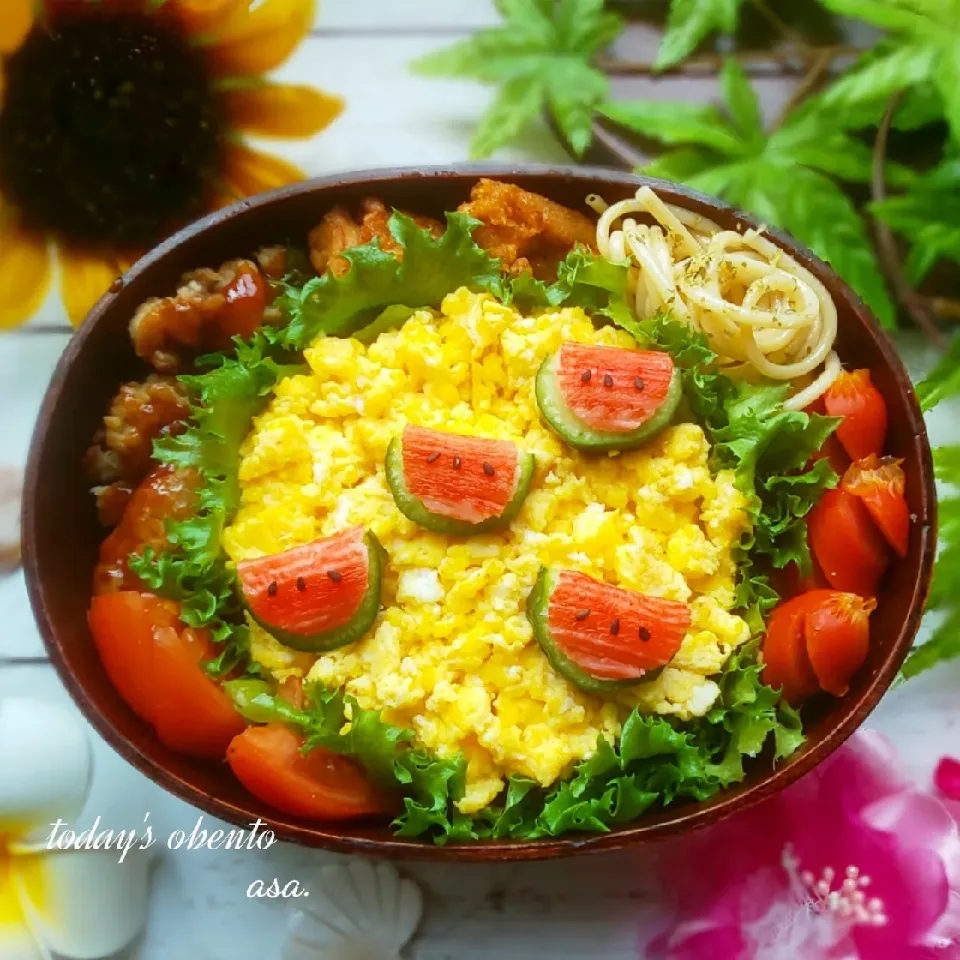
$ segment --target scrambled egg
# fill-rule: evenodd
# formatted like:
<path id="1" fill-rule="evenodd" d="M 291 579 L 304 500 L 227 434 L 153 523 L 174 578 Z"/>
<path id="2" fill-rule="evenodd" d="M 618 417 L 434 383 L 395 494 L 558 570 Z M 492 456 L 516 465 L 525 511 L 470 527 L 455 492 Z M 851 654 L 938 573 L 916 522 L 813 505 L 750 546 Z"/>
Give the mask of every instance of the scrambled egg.
<path id="1" fill-rule="evenodd" d="M 284 379 L 243 446 L 240 473 L 242 505 L 224 540 L 233 561 L 275 553 L 357 523 L 373 529 L 389 555 L 381 614 L 371 634 L 351 646 L 320 656 L 293 652 L 255 626 L 252 655 L 278 678 L 301 676 L 349 691 L 364 708 L 383 710 L 385 720 L 412 728 L 422 746 L 442 756 L 463 749 L 469 765 L 462 811 L 474 812 L 493 800 L 513 772 L 548 785 L 594 751 L 600 733 L 613 740 L 632 707 L 685 719 L 707 713 L 720 691 L 711 677 L 750 633 L 745 621 L 731 613 L 735 569 L 731 549 L 749 525 L 745 501 L 727 471 L 711 476 L 705 432 L 693 422 L 673 425 L 641 449 L 615 456 L 583 456 L 566 447 L 539 419 L 533 380 L 543 358 L 566 340 L 635 347 L 630 335 L 609 326 L 598 330 L 578 307 L 526 318 L 488 296 L 462 289 L 445 297 L 439 315 L 425 309 L 366 347 L 355 339 L 319 338 L 305 353 L 312 373 Z M 541 563 L 571 568 L 627 588 L 691 604 L 692 626 L 675 658 L 657 677 L 607 701 L 581 692 L 552 669 L 532 636 L 524 607 Z M 388 444 L 407 422 L 462 433 L 509 439 L 536 455 L 537 474 L 522 510 L 507 532 L 466 539 L 449 538 L 420 529 L 399 512 L 386 485 L 383 462 Z"/>

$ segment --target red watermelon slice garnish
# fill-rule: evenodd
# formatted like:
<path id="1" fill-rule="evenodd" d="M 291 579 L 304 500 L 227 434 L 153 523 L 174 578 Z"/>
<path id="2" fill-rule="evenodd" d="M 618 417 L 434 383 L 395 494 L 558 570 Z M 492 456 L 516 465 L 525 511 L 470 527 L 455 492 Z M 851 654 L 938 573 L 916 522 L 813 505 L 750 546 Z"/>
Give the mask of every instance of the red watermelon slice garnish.
<path id="1" fill-rule="evenodd" d="M 675 656 L 691 623 L 690 609 L 686 604 L 654 597 L 601 582 L 578 572 L 543 567 L 528 601 L 528 616 L 539 644 L 555 669 L 580 688 L 595 693 L 603 693 L 652 677 Z"/>
<path id="2" fill-rule="evenodd" d="M 390 442 L 386 459 L 386 477 L 398 507 L 404 515 L 426 529 L 450 535 L 468 535 L 501 528 L 516 516 L 529 490 L 536 463 L 532 454 L 522 452 L 510 441 L 474 437 L 408 425 L 400 436 Z"/>
<path id="3" fill-rule="evenodd" d="M 343 646 L 360 638 L 372 627 L 380 608 L 384 553 L 374 535 L 358 526 L 327 538 L 322 538 L 277 554 L 239 562 L 237 572 L 245 603 L 254 619 L 281 642 L 297 650 L 320 652 Z"/>
<path id="4" fill-rule="evenodd" d="M 545 420 L 566 443 L 578 449 L 600 451 L 629 449 L 647 441 L 666 426 L 674 415 L 682 395 L 680 376 L 671 356 L 665 352 L 636 350 L 586 344 L 570 341 L 544 360 L 537 374 L 536 389 L 538 404 Z"/>

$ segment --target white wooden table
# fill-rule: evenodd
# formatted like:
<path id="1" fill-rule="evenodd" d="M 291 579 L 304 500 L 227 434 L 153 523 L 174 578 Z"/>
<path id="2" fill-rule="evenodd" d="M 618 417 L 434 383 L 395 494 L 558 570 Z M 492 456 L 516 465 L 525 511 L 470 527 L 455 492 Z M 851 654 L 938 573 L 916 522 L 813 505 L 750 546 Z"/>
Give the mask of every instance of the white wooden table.
<path id="1" fill-rule="evenodd" d="M 315 175 L 377 166 L 465 161 L 470 134 L 491 93 L 479 85 L 420 79 L 407 70 L 412 59 L 498 19 L 490 0 L 327 0 L 314 32 L 278 75 L 283 80 L 312 83 L 346 97 L 347 110 L 333 126 L 312 141 L 269 145 Z M 641 930 L 657 916 L 657 898 L 649 892 L 642 851 L 570 862 L 496 866 L 404 867 L 428 888 L 425 925 L 408 955 L 425 960 L 498 957 L 635 958 Z M 220 851 L 165 852 L 155 874 L 148 929 L 136 955 L 143 960 L 268 960 L 277 956 L 290 903 L 247 899 L 244 892 L 255 878 L 308 881 L 326 854 L 279 845 L 264 853 Z M 0 338 L 0 462 L 23 464 L 33 421 L 51 371 L 69 336 L 59 305 L 51 299 L 29 327 Z M 890 692 L 869 722 L 895 742 L 907 771 L 927 783 L 936 759 L 945 752 L 960 753 L 959 662 Z M 114 827 L 137 827 L 148 810 L 159 835 L 194 826 L 199 812 L 166 794 L 124 762 L 91 730 L 96 756 L 95 780 L 86 818 L 99 814 Z M 0 578 L 0 698 L 16 693 L 69 703 L 62 685 L 47 661 L 30 613 L 21 574 Z M 564 152 L 543 126 L 497 157 L 503 160 L 564 161 Z M 931 422 L 935 443 L 957 438 L 957 410 L 936 412 Z M 921 345 L 904 336 L 900 342 L 915 372 L 931 360 Z"/>

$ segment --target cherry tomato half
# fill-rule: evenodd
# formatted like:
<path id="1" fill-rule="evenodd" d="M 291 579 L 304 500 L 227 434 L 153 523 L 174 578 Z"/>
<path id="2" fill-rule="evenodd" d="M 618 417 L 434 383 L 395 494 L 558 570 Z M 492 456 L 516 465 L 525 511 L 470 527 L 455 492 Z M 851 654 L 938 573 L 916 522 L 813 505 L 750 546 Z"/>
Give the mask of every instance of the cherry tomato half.
<path id="1" fill-rule="evenodd" d="M 810 544 L 817 561 L 828 583 L 834 588 L 868 597 L 875 596 L 879 580 L 887 566 L 889 558 L 888 548 L 875 526 L 866 507 L 860 499 L 841 487 L 826 492 L 808 516 L 808 529 Z"/>
<path id="2" fill-rule="evenodd" d="M 192 756 L 222 758 L 232 739 L 244 729 L 244 721 L 224 691 L 204 670 L 199 662 L 215 657 L 215 648 L 206 631 L 185 628 L 178 618 L 179 609 L 176 603 L 149 594 L 132 591 L 119 591 L 95 596 L 91 602 L 88 620 L 101 660 L 113 684 L 133 711 L 155 729 L 159 739 L 170 748 Z"/>
<path id="3" fill-rule="evenodd" d="M 249 727 L 232 741 L 227 752 L 227 759 L 236 777 L 250 793 L 269 806 L 293 816 L 320 821 L 349 819 L 387 812 L 389 806 L 370 783 L 356 764 L 344 756 L 321 749 L 315 749 L 305 756 L 300 752 L 304 741 L 285 725 L 271 724 L 264 726 Z"/>
<path id="4" fill-rule="evenodd" d="M 882 453 L 886 434 L 887 420 L 886 404 L 881 394 L 871 382 L 869 371 L 864 369 L 850 372 L 842 372 L 824 394 L 824 404 L 827 415 L 844 418 L 835 432 L 851 460 L 858 460 L 871 454 L 878 455 Z"/>
<path id="5" fill-rule="evenodd" d="M 841 477 L 850 464 L 850 459 L 835 432 L 826 439 L 819 451 L 814 453 L 810 461 L 811 465 L 821 459 L 827 459 L 834 470 Z M 804 412 L 811 414 L 827 415 L 823 397 L 820 397 L 805 408 Z"/>
<path id="6" fill-rule="evenodd" d="M 781 603 L 775 608 L 769 620 L 763 646 L 764 669 L 762 676 L 763 682 L 774 689 L 781 689 L 784 698 L 789 703 L 796 706 L 813 694 L 820 688 L 807 653 L 805 631 L 807 613 L 813 597 L 828 591 L 811 591 Z"/>
<path id="7" fill-rule="evenodd" d="M 905 557 L 908 549 L 910 518 L 905 496 L 905 477 L 900 460 L 886 457 L 879 460 L 874 454 L 854 463 L 843 476 L 842 488 L 862 500 L 875 523 L 890 545 L 900 557 Z"/>
<path id="8" fill-rule="evenodd" d="M 805 625 L 805 639 L 809 660 L 820 686 L 827 692 L 839 697 L 848 693 L 850 679 L 865 663 L 869 648 L 869 616 L 876 606 L 875 599 L 866 600 L 856 594 L 838 591 L 816 591 L 807 603 Z"/>

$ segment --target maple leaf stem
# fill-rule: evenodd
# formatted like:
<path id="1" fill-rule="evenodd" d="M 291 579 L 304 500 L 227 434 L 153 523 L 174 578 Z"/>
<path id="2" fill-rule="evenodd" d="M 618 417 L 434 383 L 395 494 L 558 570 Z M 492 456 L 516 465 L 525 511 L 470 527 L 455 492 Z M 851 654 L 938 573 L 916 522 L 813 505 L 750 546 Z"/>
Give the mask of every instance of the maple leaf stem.
<path id="1" fill-rule="evenodd" d="M 833 60 L 828 48 L 822 48 L 810 64 L 808 70 L 787 101 L 773 125 L 772 130 L 776 130 L 780 128 L 798 105 L 804 101 L 818 86 L 829 68 Z"/>
<path id="2" fill-rule="evenodd" d="M 942 319 L 956 321 L 960 321 L 960 300 L 946 297 L 934 297 L 930 299 L 930 306 L 934 313 Z"/>
<path id="3" fill-rule="evenodd" d="M 753 0 L 753 6 L 767 22 L 777 30 L 784 39 L 798 48 L 803 48 L 809 46 L 800 32 L 786 22 L 768 6 L 765 0 Z"/>
<path id="4" fill-rule="evenodd" d="M 921 329 L 935 345 L 942 349 L 947 348 L 947 339 L 937 325 L 937 318 L 930 301 L 915 290 L 906 277 L 895 237 L 889 226 L 877 217 L 872 217 L 872 222 L 879 262 L 887 280 L 897 300 L 917 327 Z M 894 116 L 903 96 L 903 92 L 897 92 L 890 100 L 878 130 L 873 152 L 871 187 L 871 197 L 874 204 L 886 200 L 886 160 L 888 139 Z"/>
<path id="5" fill-rule="evenodd" d="M 823 55 L 828 55 L 830 62 L 843 58 L 853 58 L 862 54 L 862 49 L 848 44 L 822 47 L 760 51 L 743 51 L 726 54 L 703 53 L 690 57 L 678 64 L 664 69 L 655 67 L 652 62 L 623 60 L 615 57 L 600 57 L 595 60 L 596 67 L 608 75 L 620 76 L 643 75 L 657 76 L 701 72 L 721 69 L 726 61 L 733 60 L 746 68 L 772 68 L 779 74 L 804 74 L 809 69 L 808 65 Z"/>

